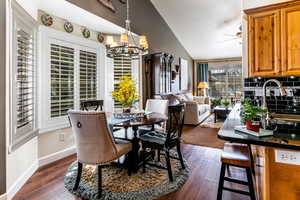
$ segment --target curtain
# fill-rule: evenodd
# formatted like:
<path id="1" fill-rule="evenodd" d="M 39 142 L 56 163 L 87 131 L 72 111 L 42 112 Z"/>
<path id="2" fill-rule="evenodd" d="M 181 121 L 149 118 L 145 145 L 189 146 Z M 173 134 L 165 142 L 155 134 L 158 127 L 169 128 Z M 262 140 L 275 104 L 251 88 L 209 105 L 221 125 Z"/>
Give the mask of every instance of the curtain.
<path id="1" fill-rule="evenodd" d="M 197 66 L 197 85 L 200 82 L 208 82 L 208 63 L 198 63 Z"/>

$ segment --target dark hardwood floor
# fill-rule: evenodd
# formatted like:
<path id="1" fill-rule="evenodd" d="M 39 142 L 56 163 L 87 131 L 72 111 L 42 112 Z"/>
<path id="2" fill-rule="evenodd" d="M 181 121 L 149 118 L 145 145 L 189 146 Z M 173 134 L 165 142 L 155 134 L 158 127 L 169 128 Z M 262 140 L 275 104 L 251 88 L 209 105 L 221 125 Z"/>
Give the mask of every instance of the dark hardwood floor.
<path id="1" fill-rule="evenodd" d="M 160 198 L 160 200 L 214 200 L 216 199 L 220 168 L 220 158 L 221 150 L 213 148 L 188 145 L 182 145 L 183 153 L 186 160 L 187 160 L 191 170 L 189 178 L 183 187 L 177 191 Z M 76 159 L 76 155 L 72 155 L 49 165 L 38 170 L 17 194 L 13 200 L 77 200 L 81 199 L 70 194 L 64 187 L 64 174 L 71 163 Z M 224 191 L 223 194 L 223 200 L 243 200 L 250 199 L 246 196 L 240 195 Z M 245 180 L 246 178 L 244 171 L 242 169 L 231 167 L 230 172 L 231 176 Z M 231 184 L 230 187 L 238 185 Z"/>

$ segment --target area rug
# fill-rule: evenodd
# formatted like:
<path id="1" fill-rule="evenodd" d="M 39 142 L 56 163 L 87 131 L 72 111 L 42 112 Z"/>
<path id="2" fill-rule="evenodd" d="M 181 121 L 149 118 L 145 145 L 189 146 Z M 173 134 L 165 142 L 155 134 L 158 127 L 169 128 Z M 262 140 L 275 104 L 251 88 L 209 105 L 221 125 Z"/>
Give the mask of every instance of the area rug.
<path id="1" fill-rule="evenodd" d="M 219 120 L 218 119 L 216 123 L 214 122 L 214 118 L 215 118 L 213 113 L 203 121 L 200 125 L 200 127 L 207 128 L 219 128 L 217 129 L 221 128 L 224 122 Z"/>
<path id="2" fill-rule="evenodd" d="M 217 137 L 217 136 L 219 129 L 215 128 L 203 128 L 199 126 L 185 126 L 183 130 L 183 133 L 181 138 L 183 143 L 190 144 L 194 145 L 201 146 L 216 148 L 223 149 L 224 145 L 225 142 Z"/>
<path id="3" fill-rule="evenodd" d="M 177 190 L 184 184 L 188 177 L 189 172 L 189 168 L 184 160 L 186 168 L 182 169 L 179 161 L 171 158 L 171 163 L 174 181 L 173 182 L 169 182 L 167 169 L 165 170 L 154 167 L 147 166 L 145 174 L 141 171 L 128 177 L 127 171 L 128 170 L 120 166 L 113 165 L 103 168 L 102 173 L 102 188 L 103 190 L 101 200 L 115 200 L 146 200 L 155 199 Z M 69 168 L 65 176 L 65 181 L 64 179 L 65 186 L 72 194 L 85 199 L 97 199 L 97 169 L 93 166 L 84 166 L 79 187 L 75 192 L 73 189 L 74 184 L 77 173 L 77 165 L 75 161 Z M 156 164 L 160 164 L 166 167 L 164 158 L 162 155 L 160 163 L 156 162 Z M 171 151 L 171 155 L 177 157 L 177 153 Z"/>

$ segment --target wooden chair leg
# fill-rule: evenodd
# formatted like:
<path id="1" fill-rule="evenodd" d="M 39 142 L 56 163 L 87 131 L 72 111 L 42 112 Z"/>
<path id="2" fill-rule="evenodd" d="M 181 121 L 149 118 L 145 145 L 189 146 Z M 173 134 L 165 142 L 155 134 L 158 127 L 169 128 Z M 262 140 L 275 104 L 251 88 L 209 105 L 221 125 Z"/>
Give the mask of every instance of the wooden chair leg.
<path id="1" fill-rule="evenodd" d="M 176 147 L 177 149 L 177 151 L 179 158 L 182 168 L 183 169 L 185 169 L 185 167 L 183 159 L 181 152 L 180 143 L 178 142 Z"/>
<path id="2" fill-rule="evenodd" d="M 157 150 L 157 161 L 160 162 L 160 157 L 161 153 L 160 155 L 160 150 Z"/>
<path id="3" fill-rule="evenodd" d="M 132 152 L 130 152 L 127 154 L 128 158 L 127 161 L 128 159 L 128 166 L 127 164 L 128 170 L 128 172 L 127 172 L 130 177 L 132 173 L 132 161 L 133 163 L 132 156 Z"/>
<path id="4" fill-rule="evenodd" d="M 142 148 L 142 161 L 143 173 L 147 172 L 146 171 L 146 149 L 144 148 Z"/>
<path id="5" fill-rule="evenodd" d="M 222 200 L 222 196 L 224 183 L 225 171 L 225 167 L 227 166 L 223 163 L 222 162 L 220 175 L 218 189 L 217 200 Z"/>
<path id="6" fill-rule="evenodd" d="M 252 176 L 251 168 L 249 167 L 247 168 L 246 169 L 247 176 L 249 187 L 249 191 L 251 200 L 255 200 L 255 193 L 253 181 Z"/>
<path id="7" fill-rule="evenodd" d="M 166 160 L 167 168 L 169 177 L 169 181 L 172 182 L 173 180 L 172 172 L 170 160 L 169 150 L 165 150 Z"/>
<path id="8" fill-rule="evenodd" d="M 99 165 L 98 168 L 98 199 L 100 199 L 102 195 L 102 166 Z"/>
<path id="9" fill-rule="evenodd" d="M 79 186 L 80 181 L 82 172 L 82 165 L 83 167 L 82 163 L 78 162 L 77 165 L 77 175 L 76 180 L 74 185 L 73 190 L 77 190 Z"/>

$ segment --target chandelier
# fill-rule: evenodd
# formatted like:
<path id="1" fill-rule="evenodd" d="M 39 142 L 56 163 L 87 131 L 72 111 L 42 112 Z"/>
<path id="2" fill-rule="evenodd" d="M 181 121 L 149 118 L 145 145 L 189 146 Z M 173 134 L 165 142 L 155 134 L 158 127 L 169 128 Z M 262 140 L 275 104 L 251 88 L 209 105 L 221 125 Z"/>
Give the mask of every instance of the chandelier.
<path id="1" fill-rule="evenodd" d="M 139 43 L 136 42 L 137 36 L 134 36 L 131 30 L 130 24 L 131 22 L 129 18 L 129 0 L 127 0 L 127 17 L 125 22 L 126 28 L 126 32 L 120 35 L 120 38 L 119 43 L 115 42 L 113 36 L 107 36 L 106 39 L 106 46 L 107 56 L 111 58 L 118 57 L 130 57 L 133 59 L 139 59 L 140 56 L 148 53 L 148 44 L 146 36 L 142 35 L 143 36 L 139 36 Z"/>

